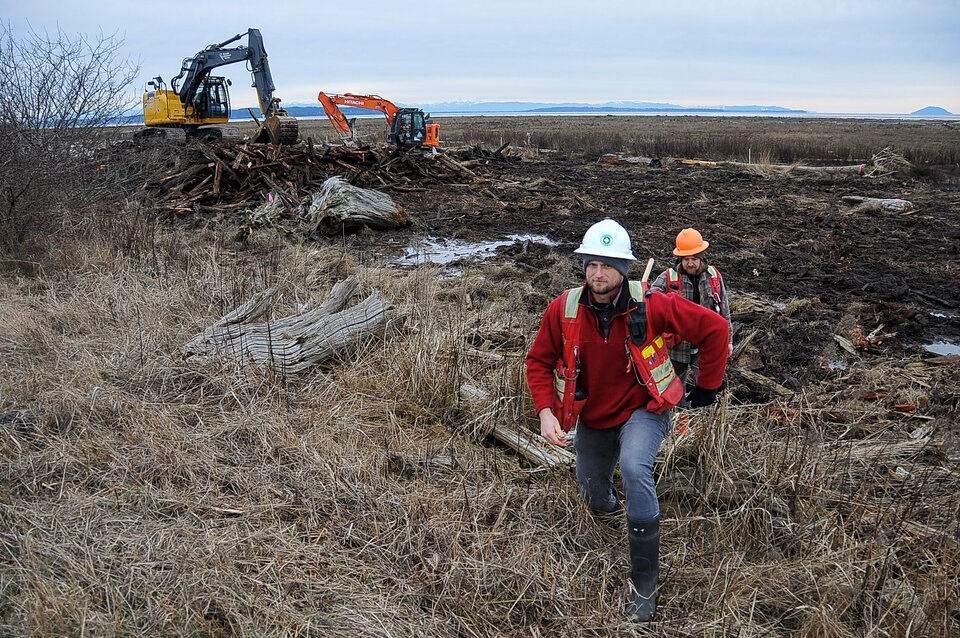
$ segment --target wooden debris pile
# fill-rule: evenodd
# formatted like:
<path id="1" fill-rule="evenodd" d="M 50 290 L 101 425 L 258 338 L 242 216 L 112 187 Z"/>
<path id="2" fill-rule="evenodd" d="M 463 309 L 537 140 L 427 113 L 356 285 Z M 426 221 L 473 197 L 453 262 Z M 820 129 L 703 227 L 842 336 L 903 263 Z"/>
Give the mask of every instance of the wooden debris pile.
<path id="1" fill-rule="evenodd" d="M 224 213 L 257 207 L 271 194 L 294 211 L 301 200 L 320 190 L 326 179 L 336 175 L 352 186 L 401 190 L 441 184 L 467 182 L 475 177 L 474 173 L 455 159 L 442 153 L 436 155 L 383 148 L 363 147 L 354 149 L 341 146 L 316 147 L 311 143 L 290 146 L 256 145 L 225 141 L 207 143 L 192 141 L 186 148 L 176 167 L 148 181 L 142 189 L 152 194 L 160 210 L 175 214 L 198 213 Z"/>

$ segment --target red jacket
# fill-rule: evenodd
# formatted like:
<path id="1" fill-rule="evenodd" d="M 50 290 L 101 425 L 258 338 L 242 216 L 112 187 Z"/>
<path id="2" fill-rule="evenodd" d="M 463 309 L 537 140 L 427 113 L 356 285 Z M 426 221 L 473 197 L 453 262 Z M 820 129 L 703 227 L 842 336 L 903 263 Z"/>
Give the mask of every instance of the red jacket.
<path id="1" fill-rule="evenodd" d="M 580 331 L 580 350 L 581 372 L 576 386 L 586 392 L 587 400 L 580 415 L 584 424 L 597 430 L 618 426 L 627 421 L 632 412 L 645 406 L 649 400 L 648 392 L 629 367 L 625 345 L 627 337 L 626 312 L 621 312 L 611 322 L 609 337 L 605 340 L 598 327 L 593 311 L 586 303 L 588 292 L 583 292 L 577 320 L 585 320 Z M 707 389 L 716 389 L 722 384 L 728 353 L 729 324 L 723 316 L 676 295 L 653 292 L 647 299 L 648 334 L 673 333 L 677 338 L 700 346 L 700 368 L 698 384 Z M 561 321 L 564 311 L 561 295 L 552 302 L 544 313 L 540 328 L 526 357 L 527 377 L 536 412 L 552 406 L 555 394 L 553 377 L 556 363 L 563 353 Z M 629 294 L 625 281 L 621 297 Z"/>

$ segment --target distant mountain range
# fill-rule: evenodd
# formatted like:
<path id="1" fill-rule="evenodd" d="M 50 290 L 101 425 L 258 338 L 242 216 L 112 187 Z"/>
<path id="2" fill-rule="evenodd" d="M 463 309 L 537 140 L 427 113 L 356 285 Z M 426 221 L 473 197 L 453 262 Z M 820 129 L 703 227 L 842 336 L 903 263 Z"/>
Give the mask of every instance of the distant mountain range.
<path id="1" fill-rule="evenodd" d="M 748 114 L 812 114 L 817 112 L 771 105 L 685 106 L 669 103 L 615 101 L 598 104 L 594 103 L 488 102 L 443 102 L 414 105 L 401 103 L 397 106 L 415 106 L 432 115 L 457 114 L 510 113 L 547 114 L 570 113 L 596 114 L 618 113 L 622 114 L 635 113 L 689 114 L 694 113 L 712 114 L 725 113 Z M 324 116 L 323 107 L 307 104 L 293 104 L 286 107 L 290 115 L 301 117 Z M 937 106 L 928 106 L 909 114 L 913 116 L 952 116 L 951 112 Z M 342 111 L 349 117 L 374 114 L 372 111 L 342 106 Z M 246 109 L 234 109 L 234 116 L 239 119 L 248 117 Z"/>
<path id="2" fill-rule="evenodd" d="M 615 101 L 600 104 L 580 103 L 499 102 L 443 102 L 415 105 L 398 103 L 398 106 L 415 106 L 432 115 L 522 113 L 547 115 L 564 113 L 601 114 L 657 113 L 664 114 L 710 114 L 731 113 L 747 115 L 752 114 L 804 114 L 817 112 L 776 106 L 752 105 L 703 106 L 690 107 L 667 103 Z M 294 103 L 285 106 L 289 115 L 296 117 L 321 117 L 325 115 L 321 105 Z M 953 116 L 951 112 L 936 106 L 928 106 L 909 114 L 922 117 Z M 342 106 L 343 113 L 348 117 L 379 115 L 374 111 Z M 251 120 L 246 106 L 232 109 L 231 120 Z M 142 124 L 142 114 L 136 113 L 121 118 L 123 124 Z M 253 111 L 260 114 L 255 106 Z"/>
<path id="3" fill-rule="evenodd" d="M 706 106 L 688 107 L 667 103 L 635 102 L 609 102 L 600 104 L 580 103 L 496 102 L 440 102 L 416 105 L 398 104 L 398 106 L 416 106 L 433 115 L 452 114 L 513 113 L 547 114 L 566 113 L 760 113 L 807 113 L 807 111 L 775 106 L 741 105 L 731 106 Z M 322 107 L 310 105 L 297 104 L 286 107 L 290 115 L 303 117 L 324 115 Z M 346 116 L 369 115 L 371 111 L 343 106 L 342 110 Z M 240 114 L 239 110 L 235 110 L 236 117 L 241 117 L 247 113 Z"/>

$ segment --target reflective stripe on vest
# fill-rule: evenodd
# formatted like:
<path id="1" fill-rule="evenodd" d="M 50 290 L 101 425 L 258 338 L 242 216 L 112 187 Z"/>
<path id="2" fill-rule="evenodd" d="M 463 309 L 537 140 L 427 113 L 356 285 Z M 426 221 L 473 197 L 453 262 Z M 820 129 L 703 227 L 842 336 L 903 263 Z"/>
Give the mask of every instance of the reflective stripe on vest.
<path id="1" fill-rule="evenodd" d="M 673 268 L 668 268 L 667 273 L 667 280 L 668 290 L 672 289 L 677 292 L 681 292 L 682 284 L 679 277 L 679 273 Z"/>
<path id="2" fill-rule="evenodd" d="M 684 397 L 684 388 L 682 383 L 675 373 L 666 344 L 661 334 L 639 347 L 627 339 L 627 350 L 634 367 L 638 375 L 638 381 L 644 384 L 651 398 L 646 407 L 647 411 L 655 414 L 659 414 L 676 406 Z"/>
<path id="3" fill-rule="evenodd" d="M 707 267 L 708 281 L 714 303 L 714 310 L 723 315 L 723 287 L 722 278 L 719 272 L 712 264 Z M 667 285 L 668 291 L 672 290 L 678 293 L 682 291 L 682 281 L 677 270 L 673 268 L 667 268 Z"/>
<path id="4" fill-rule="evenodd" d="M 659 414 L 677 405 L 683 397 L 683 386 L 675 372 L 662 335 L 658 335 L 638 347 L 627 337 L 627 354 L 638 377 L 638 382 L 645 386 L 650 396 L 646 409 L 652 413 Z M 563 359 L 558 362 L 555 374 L 556 407 L 560 410 L 559 422 L 566 432 L 576 424 L 583 402 L 575 399 L 576 379 L 579 374 L 579 316 L 580 302 L 583 286 L 565 291 L 564 314 L 561 320 L 563 343 Z M 643 302 L 644 288 L 641 282 L 630 280 L 628 286 L 631 298 Z"/>

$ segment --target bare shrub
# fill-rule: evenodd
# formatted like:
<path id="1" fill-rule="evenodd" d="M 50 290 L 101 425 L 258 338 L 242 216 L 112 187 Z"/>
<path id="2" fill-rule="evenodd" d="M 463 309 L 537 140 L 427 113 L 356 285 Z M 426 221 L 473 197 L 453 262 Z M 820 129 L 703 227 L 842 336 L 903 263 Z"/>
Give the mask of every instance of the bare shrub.
<path id="1" fill-rule="evenodd" d="M 9 23 L 0 26 L 0 190 L 0 245 L 27 255 L 48 239 L 68 228 L 73 212 L 104 201 L 104 186 L 97 178 L 102 153 L 111 137 L 107 129 L 133 102 L 124 92 L 137 73 L 137 67 L 118 57 L 122 41 L 113 36 L 71 36 L 59 30 L 53 35 L 30 30 L 24 38 L 18 39 Z"/>

